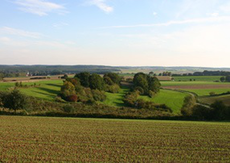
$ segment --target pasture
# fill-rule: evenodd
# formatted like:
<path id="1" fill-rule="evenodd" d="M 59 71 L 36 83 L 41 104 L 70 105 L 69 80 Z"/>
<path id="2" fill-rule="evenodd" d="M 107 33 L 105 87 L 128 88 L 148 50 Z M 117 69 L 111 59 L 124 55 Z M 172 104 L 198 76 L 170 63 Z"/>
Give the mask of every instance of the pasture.
<path id="1" fill-rule="evenodd" d="M 62 84 L 63 86 L 63 81 L 61 80 L 52 80 L 48 81 L 44 81 L 36 82 L 37 85 L 41 84 L 40 85 L 40 86 L 28 88 L 20 88 L 20 91 L 25 94 L 29 96 L 31 96 L 43 99 L 43 100 L 54 101 L 55 98 L 60 91 Z"/>
<path id="2" fill-rule="evenodd" d="M 192 80 L 199 81 L 208 81 L 212 82 L 216 81 L 220 81 L 221 76 L 173 76 L 175 82 L 176 81 L 188 81 Z"/>
<path id="3" fill-rule="evenodd" d="M 229 162 L 230 144 L 229 145 L 230 136 L 230 123 L 214 122 L 194 122 L 172 121 L 129 120 L 88 119 L 72 118 L 58 118 L 36 117 L 21 117 L 1 116 L 0 131 L 0 160 L 3 162 Z"/>
<path id="4" fill-rule="evenodd" d="M 187 94 L 188 95 L 187 93 L 183 93 L 175 91 L 167 90 L 161 90 L 155 97 L 151 98 L 147 96 L 140 96 L 140 98 L 149 101 L 151 101 L 158 104 L 165 104 L 172 109 L 174 113 L 180 113 L 180 110 L 183 104 L 184 98 Z M 124 86 L 120 91 L 119 93 L 106 93 L 107 99 L 102 103 L 110 106 L 125 106 L 123 100 L 124 95 L 125 97 L 125 93 L 129 91 L 128 88 L 124 88 Z"/>
<path id="5" fill-rule="evenodd" d="M 165 104 L 172 109 L 174 113 L 180 113 L 180 109 L 182 108 L 184 99 L 188 94 L 187 93 L 183 93 L 175 91 L 167 90 L 161 90 L 160 93 L 159 93 L 153 98 L 151 98 L 147 96 L 142 96 L 139 98 L 149 101 L 151 101 L 158 104 Z"/>
<path id="6" fill-rule="evenodd" d="M 20 91 L 26 95 L 35 97 L 40 98 L 46 100 L 53 101 L 56 96 L 59 92 L 63 83 L 63 81 L 59 79 L 60 80 L 50 80 L 31 82 L 23 82 L 22 81 L 23 85 L 27 85 L 29 87 L 25 87 L 19 88 Z M 15 86 L 15 83 L 13 82 L 3 82 L 1 83 L 0 84 L 0 91 L 6 91 Z M 30 86 L 36 83 L 36 87 Z"/>

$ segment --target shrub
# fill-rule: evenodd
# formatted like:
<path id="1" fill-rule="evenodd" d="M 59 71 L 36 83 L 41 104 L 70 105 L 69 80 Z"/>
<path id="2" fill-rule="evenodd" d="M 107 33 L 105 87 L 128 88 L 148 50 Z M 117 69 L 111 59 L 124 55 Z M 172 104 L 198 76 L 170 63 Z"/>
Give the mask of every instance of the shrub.
<path id="1" fill-rule="evenodd" d="M 105 88 L 106 92 L 114 93 L 118 93 L 120 89 L 119 85 L 115 84 L 111 85 L 106 85 L 106 90 Z"/>
<path id="2" fill-rule="evenodd" d="M 63 108 L 64 112 L 70 113 L 74 113 L 75 111 L 75 109 L 73 105 L 64 105 Z"/>
<path id="3" fill-rule="evenodd" d="M 20 109 L 24 109 L 28 103 L 27 98 L 27 97 L 19 92 L 19 90 L 15 89 L 13 91 L 8 94 L 5 95 L 3 102 L 3 106 L 6 108 L 8 108 L 14 110 L 16 113 L 16 110 Z"/>
<path id="4" fill-rule="evenodd" d="M 100 91 L 96 89 L 97 90 L 92 90 L 92 94 L 95 101 L 104 101 L 106 98 L 106 96 L 104 92 L 102 91 Z"/>
<path id="5" fill-rule="evenodd" d="M 181 114 L 185 116 L 192 116 L 192 109 L 196 104 L 196 98 L 192 95 L 188 95 L 190 96 L 186 96 L 184 100 L 184 103 L 181 109 Z"/>
<path id="6" fill-rule="evenodd" d="M 131 93 L 130 93 L 125 96 L 123 100 L 124 104 L 131 107 L 136 106 L 136 102 L 139 95 L 140 94 L 136 91 Z"/>
<path id="7" fill-rule="evenodd" d="M 153 98 L 156 94 L 156 93 L 150 90 L 148 94 L 149 94 L 149 97 Z"/>
<path id="8" fill-rule="evenodd" d="M 67 96 L 66 100 L 70 102 L 77 102 L 78 100 L 78 98 L 76 94 L 71 95 Z"/>
<path id="9" fill-rule="evenodd" d="M 143 88 L 139 86 L 137 87 L 136 88 L 135 86 L 134 91 L 138 91 L 139 93 L 139 94 L 143 95 L 145 93 Z"/>
<path id="10" fill-rule="evenodd" d="M 68 96 L 76 94 L 75 93 L 75 89 L 74 85 L 70 82 L 66 81 L 61 88 L 61 93 L 60 93 L 62 98 L 65 99 L 67 99 Z"/>
<path id="11" fill-rule="evenodd" d="M 212 120 L 213 118 L 213 109 L 210 108 L 202 105 L 195 105 L 192 110 L 193 110 L 193 115 L 192 113 L 193 117 L 195 117 L 196 119 L 203 120 Z"/>
<path id="12" fill-rule="evenodd" d="M 226 119 L 230 120 L 229 114 L 230 112 L 229 108 L 221 101 L 218 101 L 214 102 L 211 106 L 213 109 L 213 115 L 215 120 L 228 120 Z"/>
<path id="13" fill-rule="evenodd" d="M 61 98 L 60 96 L 56 96 L 55 99 L 56 103 L 57 102 L 65 103 L 66 101 Z"/>
<path id="14" fill-rule="evenodd" d="M 115 84 L 114 83 L 110 77 L 106 76 L 103 77 L 105 78 L 103 78 L 106 84 L 111 85 Z"/>
<path id="15" fill-rule="evenodd" d="M 215 96 L 217 94 L 214 92 L 210 92 L 209 95 L 211 96 Z"/>

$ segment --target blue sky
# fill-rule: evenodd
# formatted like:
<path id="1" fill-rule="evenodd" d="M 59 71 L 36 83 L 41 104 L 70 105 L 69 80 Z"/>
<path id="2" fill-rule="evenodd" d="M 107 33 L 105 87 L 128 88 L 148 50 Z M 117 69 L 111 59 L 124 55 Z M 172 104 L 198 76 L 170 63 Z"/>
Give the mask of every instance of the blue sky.
<path id="1" fill-rule="evenodd" d="M 230 67 L 230 4 L 230 0 L 1 0 L 0 7 L 0 64 L 58 64 L 75 65 L 79 64 L 96 65 L 129 66 L 175 66 Z"/>

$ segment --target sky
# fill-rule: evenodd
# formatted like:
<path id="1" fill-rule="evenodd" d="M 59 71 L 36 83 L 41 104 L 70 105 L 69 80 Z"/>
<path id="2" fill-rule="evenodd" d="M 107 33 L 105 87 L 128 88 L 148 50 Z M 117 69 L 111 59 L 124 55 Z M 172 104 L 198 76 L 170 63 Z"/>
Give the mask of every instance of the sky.
<path id="1" fill-rule="evenodd" d="M 0 5 L 0 64 L 24 64 L 31 65 L 35 64 L 58 65 L 98 65 L 121 66 L 187 66 L 210 67 L 230 67 L 230 0 L 1 0 Z"/>

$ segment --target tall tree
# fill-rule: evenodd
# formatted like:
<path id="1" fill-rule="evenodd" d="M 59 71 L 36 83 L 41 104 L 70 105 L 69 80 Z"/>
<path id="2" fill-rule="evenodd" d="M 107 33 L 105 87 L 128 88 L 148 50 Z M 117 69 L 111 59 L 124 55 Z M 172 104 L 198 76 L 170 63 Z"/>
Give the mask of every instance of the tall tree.
<path id="1" fill-rule="evenodd" d="M 154 93 L 158 93 L 160 90 L 161 85 L 159 81 L 156 77 L 152 77 L 148 76 L 148 84 L 149 88 L 148 86 L 149 90 L 150 90 L 154 92 Z"/>
<path id="2" fill-rule="evenodd" d="M 119 85 L 121 80 L 121 78 L 118 74 L 114 73 L 106 73 L 104 76 L 104 78 L 110 78 L 113 82 L 115 84 Z M 109 85 L 110 85 L 110 84 L 109 83 Z"/>
<path id="3" fill-rule="evenodd" d="M 100 75 L 96 74 L 92 74 L 89 79 L 90 88 L 93 89 L 104 90 L 105 88 L 105 84 L 103 79 Z"/>
<path id="4" fill-rule="evenodd" d="M 144 90 L 144 94 L 148 94 L 149 91 L 148 86 L 149 88 L 148 84 L 147 75 L 143 73 L 138 73 L 136 74 L 135 75 L 133 80 L 134 86 L 135 87 L 140 87 Z"/>
<path id="5" fill-rule="evenodd" d="M 86 87 L 90 87 L 89 79 L 90 77 L 90 73 L 88 72 L 82 72 L 75 75 L 75 77 L 79 79 L 82 86 Z"/>

